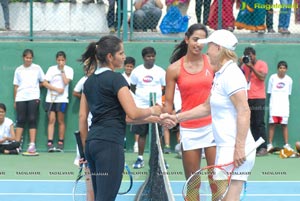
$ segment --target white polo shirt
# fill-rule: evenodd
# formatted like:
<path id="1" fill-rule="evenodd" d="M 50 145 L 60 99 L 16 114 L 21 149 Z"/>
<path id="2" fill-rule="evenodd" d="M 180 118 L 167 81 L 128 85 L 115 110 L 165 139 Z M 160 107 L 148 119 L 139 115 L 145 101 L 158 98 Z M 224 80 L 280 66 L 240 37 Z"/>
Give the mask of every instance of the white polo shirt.
<path id="1" fill-rule="evenodd" d="M 237 132 L 237 112 L 233 104 L 230 99 L 232 95 L 242 90 L 247 91 L 247 83 L 245 77 L 242 72 L 240 68 L 231 60 L 226 62 L 219 71 L 215 73 L 215 77 L 214 77 L 210 100 L 212 119 L 212 124 L 213 132 L 217 146 L 234 146 L 236 138 Z M 247 137 L 246 144 L 250 142 L 254 142 L 250 129 L 249 129 Z"/>

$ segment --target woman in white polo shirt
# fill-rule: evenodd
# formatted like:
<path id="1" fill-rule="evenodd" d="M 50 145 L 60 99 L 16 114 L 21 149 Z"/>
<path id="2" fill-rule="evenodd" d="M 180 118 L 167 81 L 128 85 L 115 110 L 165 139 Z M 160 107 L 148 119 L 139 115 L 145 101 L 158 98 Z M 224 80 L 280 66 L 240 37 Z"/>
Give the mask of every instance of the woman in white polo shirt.
<path id="1" fill-rule="evenodd" d="M 214 32 L 206 39 L 199 39 L 198 42 L 202 44 L 208 43 L 208 48 L 207 53 L 210 59 L 211 64 L 215 73 L 211 94 L 206 102 L 188 111 L 180 113 L 176 115 L 169 115 L 165 114 L 160 117 L 168 117 L 176 123 L 192 119 L 203 117 L 211 114 L 212 118 L 212 122 L 213 132 L 217 148 L 215 164 L 225 164 L 234 161 L 236 168 L 232 176 L 231 185 L 227 194 L 224 200 L 240 200 L 240 195 L 244 181 L 246 181 L 254 165 L 255 159 L 255 152 L 253 152 L 246 157 L 245 151 L 249 147 L 254 147 L 254 141 L 250 129 L 250 111 L 247 100 L 247 84 L 244 76 L 242 72 L 236 64 L 237 57 L 234 51 L 238 41 L 234 34 L 226 30 L 219 30 Z"/>

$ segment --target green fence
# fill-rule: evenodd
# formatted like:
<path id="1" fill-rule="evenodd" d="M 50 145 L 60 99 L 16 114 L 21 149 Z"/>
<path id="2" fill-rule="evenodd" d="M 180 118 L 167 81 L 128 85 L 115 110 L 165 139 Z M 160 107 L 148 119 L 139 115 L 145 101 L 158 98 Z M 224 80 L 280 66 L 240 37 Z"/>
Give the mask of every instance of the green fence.
<path id="1" fill-rule="evenodd" d="M 291 1 L 291 4 L 281 5 L 279 0 L 266 0 L 242 1 L 241 5 L 237 5 L 231 1 L 213 0 L 206 3 L 200 4 L 201 0 L 181 1 L 189 3 L 176 4 L 174 0 L 161 0 L 163 6 L 160 18 L 155 29 L 140 29 L 134 26 L 134 18 L 135 9 L 133 4 L 134 0 L 127 0 L 119 1 L 114 5 L 112 17 L 115 28 L 111 31 L 111 23 L 107 20 L 109 11 L 112 5 L 109 5 L 109 0 L 46 0 L 13 0 L 8 4 L 9 16 L 9 20 L 0 20 L 0 39 L 19 40 L 86 40 L 97 39 L 103 35 L 110 33 L 118 35 L 125 41 L 176 41 L 181 39 L 185 33 L 162 34 L 159 26 L 169 7 L 175 4 L 180 8 L 182 15 L 187 15 L 189 18 L 189 25 L 196 23 L 204 23 L 212 31 L 219 28 L 234 30 L 240 41 L 263 42 L 299 42 L 300 34 L 300 0 Z M 285 15 L 290 13 L 288 29 L 292 34 L 280 33 L 280 15 Z M 258 15 L 261 22 L 248 30 L 241 26 L 242 21 L 241 16 L 245 15 L 247 23 L 253 24 Z M 265 32 L 258 31 L 255 27 L 261 26 L 262 22 L 264 27 Z M 3 12 L 0 8 L 0 16 L 3 16 Z M 280 10 L 286 5 L 286 10 Z M 237 27 L 235 22 L 241 23 Z M 117 7 L 123 7 L 123 9 L 117 9 Z M 7 29 L 7 23 L 9 23 L 9 29 Z M 270 32 L 272 28 L 275 32 Z M 150 19 L 146 23 L 150 21 L 154 19 Z"/>

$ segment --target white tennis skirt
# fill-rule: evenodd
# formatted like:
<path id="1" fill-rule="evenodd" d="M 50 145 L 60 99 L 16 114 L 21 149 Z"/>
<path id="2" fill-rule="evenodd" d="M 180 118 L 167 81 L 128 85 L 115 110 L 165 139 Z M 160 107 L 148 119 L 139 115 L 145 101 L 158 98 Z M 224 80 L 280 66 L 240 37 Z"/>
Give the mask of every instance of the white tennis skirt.
<path id="1" fill-rule="evenodd" d="M 236 180 L 247 181 L 249 175 L 251 175 L 251 172 L 255 162 L 256 152 L 257 151 L 252 151 L 247 157 L 245 162 L 239 167 L 235 169 L 232 175 L 232 180 Z M 217 146 L 215 163 L 216 165 L 220 165 L 229 163 L 233 161 L 234 147 L 221 146 Z"/>
<path id="2" fill-rule="evenodd" d="M 216 146 L 216 145 L 212 131 L 212 125 L 210 124 L 208 125 L 203 127 L 190 129 L 191 128 L 186 128 L 180 127 L 180 137 L 182 145 L 184 151 L 191 150 L 199 149 L 209 147 Z"/>

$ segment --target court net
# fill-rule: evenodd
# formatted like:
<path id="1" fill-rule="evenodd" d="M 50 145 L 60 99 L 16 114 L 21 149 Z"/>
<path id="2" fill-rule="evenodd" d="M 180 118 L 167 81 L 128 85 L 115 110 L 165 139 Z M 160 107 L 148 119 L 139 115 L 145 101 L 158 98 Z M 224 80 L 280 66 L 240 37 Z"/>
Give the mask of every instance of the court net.
<path id="1" fill-rule="evenodd" d="M 137 194 L 136 193 L 135 201 L 175 201 L 169 180 L 161 146 L 160 139 L 159 131 L 157 123 L 155 124 L 151 124 L 150 129 L 150 134 L 149 138 L 151 141 L 150 151 L 149 168 L 149 173 L 147 178 L 143 184 L 140 188 Z"/>

